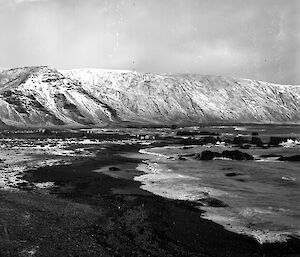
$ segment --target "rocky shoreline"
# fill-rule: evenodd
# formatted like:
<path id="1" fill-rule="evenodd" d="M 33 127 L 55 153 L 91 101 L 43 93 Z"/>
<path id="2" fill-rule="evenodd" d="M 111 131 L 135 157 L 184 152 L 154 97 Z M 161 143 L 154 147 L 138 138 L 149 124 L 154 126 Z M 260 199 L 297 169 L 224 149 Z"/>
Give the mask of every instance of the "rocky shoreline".
<path id="1" fill-rule="evenodd" d="M 106 146 L 105 151 L 99 151 L 95 157 L 76 159 L 72 164 L 40 168 L 26 172 L 24 179 L 32 183 L 41 183 L 52 180 L 56 186 L 50 189 L 30 190 L 26 192 L 8 192 L 0 191 L 1 209 L 0 255 L 4 257 L 9 256 L 178 256 L 296 256 L 300 253 L 299 240 L 294 238 L 285 243 L 260 244 L 252 238 L 227 231 L 220 225 L 200 217 L 202 212 L 190 202 L 170 200 L 149 193 L 140 189 L 140 183 L 131 179 L 138 172 L 135 168 L 142 160 L 124 157 L 120 153 L 137 152 L 143 145 L 120 145 Z M 124 173 L 117 178 L 94 170 L 105 167 L 113 173 Z"/>

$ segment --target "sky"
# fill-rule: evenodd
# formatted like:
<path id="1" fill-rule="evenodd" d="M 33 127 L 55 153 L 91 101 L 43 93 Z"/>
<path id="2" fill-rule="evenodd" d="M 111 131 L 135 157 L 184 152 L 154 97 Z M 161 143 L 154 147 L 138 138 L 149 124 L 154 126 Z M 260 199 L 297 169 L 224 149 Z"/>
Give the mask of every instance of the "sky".
<path id="1" fill-rule="evenodd" d="M 7 68 L 27 66 L 47 65 L 60 69 L 89 68 L 120 69 L 162 73 L 187 73 L 210 74 L 240 77 L 284 84 L 300 84 L 300 0 L 0 0 L 0 68 Z"/>

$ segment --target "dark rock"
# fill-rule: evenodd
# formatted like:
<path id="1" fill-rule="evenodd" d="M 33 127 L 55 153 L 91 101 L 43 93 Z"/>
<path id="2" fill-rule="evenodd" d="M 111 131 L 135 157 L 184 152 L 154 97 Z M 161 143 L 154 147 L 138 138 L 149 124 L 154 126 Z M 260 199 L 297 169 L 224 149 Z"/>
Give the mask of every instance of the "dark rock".
<path id="1" fill-rule="evenodd" d="M 274 157 L 279 157 L 277 158 L 282 157 L 284 157 L 282 155 L 272 154 L 267 154 L 265 155 L 261 155 L 259 156 L 263 158 Z"/>
<path id="2" fill-rule="evenodd" d="M 236 137 L 235 136 L 232 143 L 237 145 L 241 145 L 245 143 L 250 143 L 250 142 L 247 138 L 240 136 Z"/>
<path id="3" fill-rule="evenodd" d="M 277 160 L 282 161 L 290 161 L 295 162 L 293 161 L 297 162 L 295 161 L 300 161 L 300 155 L 293 155 L 295 156 L 281 157 Z"/>
<path id="4" fill-rule="evenodd" d="M 199 157 L 200 159 L 200 154 L 195 153 L 192 153 L 188 154 L 182 154 L 178 156 L 185 157 L 195 157 L 195 158 Z"/>
<path id="5" fill-rule="evenodd" d="M 244 144 L 246 145 L 241 145 L 240 148 L 243 149 L 248 149 L 252 146 L 248 144 Z"/>
<path id="6" fill-rule="evenodd" d="M 281 137 L 271 137 L 269 143 L 270 146 L 277 146 L 281 143 L 283 142 L 287 142 L 288 138 L 289 139 L 295 140 L 295 138 Z"/>
<path id="7" fill-rule="evenodd" d="M 254 144 L 259 147 L 263 146 L 263 144 L 262 140 L 258 137 L 252 137 L 251 142 L 251 144 Z"/>
<path id="8" fill-rule="evenodd" d="M 195 159 L 204 160 L 212 160 L 216 157 L 223 157 L 235 160 L 254 160 L 253 156 L 250 155 L 246 153 L 236 150 L 232 151 L 226 150 L 221 153 L 209 151 L 207 150 L 208 151 L 204 151 L 200 154 L 202 155 L 198 154 L 195 157 Z"/>
<path id="9" fill-rule="evenodd" d="M 177 159 L 180 160 L 186 161 L 185 160 L 187 159 L 181 156 Z"/>
<path id="10" fill-rule="evenodd" d="M 116 167 L 109 167 L 109 170 L 112 171 L 120 171 L 120 168 Z"/>
<path id="11" fill-rule="evenodd" d="M 201 140 L 190 138 L 186 138 L 188 139 L 180 139 L 182 140 L 178 141 L 178 144 L 187 145 L 203 145 L 203 142 Z"/>
<path id="12" fill-rule="evenodd" d="M 193 148 L 192 146 L 185 146 L 181 149 L 185 150 Z"/>
<path id="13" fill-rule="evenodd" d="M 229 177 L 233 177 L 239 175 L 240 175 L 240 174 L 233 172 L 229 173 L 226 173 L 225 176 Z"/>
<path id="14" fill-rule="evenodd" d="M 221 134 L 217 133 L 208 131 L 200 131 L 198 135 L 207 135 L 214 136 L 218 136 Z"/>
<path id="15" fill-rule="evenodd" d="M 232 151 L 226 150 L 222 152 L 222 157 L 231 158 L 229 159 L 238 160 L 254 160 L 254 157 L 246 153 L 236 150 Z"/>
<path id="16" fill-rule="evenodd" d="M 260 134 L 257 132 L 252 132 L 252 136 L 258 136 Z"/>
<path id="17" fill-rule="evenodd" d="M 205 144 L 211 143 L 212 144 L 216 144 L 217 140 L 215 137 L 211 136 L 206 136 L 208 137 L 201 138 L 201 141 Z"/>
<path id="18" fill-rule="evenodd" d="M 204 151 L 201 153 L 201 157 L 198 159 L 203 160 L 212 160 L 216 157 L 220 157 L 222 156 L 221 154 L 217 152 L 208 151 Z"/>
<path id="19" fill-rule="evenodd" d="M 193 131 L 186 131 L 180 130 L 178 131 L 177 131 L 176 135 L 179 136 L 190 136 L 195 135 L 195 132 Z"/>

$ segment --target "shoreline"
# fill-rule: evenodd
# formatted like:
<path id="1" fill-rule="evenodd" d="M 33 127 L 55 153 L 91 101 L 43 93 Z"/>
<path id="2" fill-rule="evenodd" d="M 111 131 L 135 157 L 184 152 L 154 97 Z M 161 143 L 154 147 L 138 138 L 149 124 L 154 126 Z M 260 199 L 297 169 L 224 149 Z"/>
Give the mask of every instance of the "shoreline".
<path id="1" fill-rule="evenodd" d="M 35 249 L 37 256 L 54 256 L 45 250 L 54 249 L 55 256 L 67 256 L 75 250 L 85 256 L 146 256 L 295 256 L 300 253 L 299 239 L 292 238 L 285 243 L 272 243 L 260 244 L 251 237 L 228 231 L 221 226 L 199 216 L 205 211 L 197 209 L 191 202 L 163 198 L 141 189 L 141 183 L 132 179 L 133 174 L 142 174 L 135 169 L 142 160 L 124 157 L 120 153 L 131 152 L 136 152 L 144 147 L 136 145 L 115 145 L 111 147 L 108 145 L 106 150 L 101 151 L 97 156 L 86 160 L 82 158 L 68 165 L 62 165 L 40 168 L 26 172 L 25 180 L 36 183 L 53 181 L 57 187 L 50 188 L 47 194 L 44 190 L 12 193 L 0 191 L 0 196 L 7 204 L 15 207 L 16 212 L 27 208 L 37 229 L 43 222 L 50 223 L 54 230 L 59 232 L 61 236 L 60 244 L 66 247 L 56 248 L 57 241 L 47 237 L 49 233 L 48 229 L 43 227 L 40 231 L 33 229 L 35 237 L 29 238 L 17 229 L 12 233 L 16 241 L 40 242 Z M 25 246 L 20 242 L 17 248 L 8 243 L 4 248 L 0 244 L 0 256 L 20 256 L 21 249 Z M 49 202 L 55 205 L 66 204 L 67 212 L 75 223 L 68 223 L 68 215 L 60 215 L 60 208 L 49 211 L 41 202 Z M 113 173 L 124 172 L 118 177 L 113 177 L 98 170 L 107 167 L 115 167 Z M 21 202 L 13 195 L 22 195 L 29 202 Z M 46 213 L 52 217 L 46 220 L 39 217 L 40 213 Z M 69 237 L 80 244 L 72 249 Z M 76 230 L 79 222 L 81 232 L 73 234 L 69 231 Z M 10 221 L 6 221 L 6 231 L 10 231 L 9 226 Z M 66 231 L 60 231 L 62 227 L 67 227 Z M 78 207 L 82 212 L 73 211 Z M 7 203 L 6 198 L 13 199 Z M 85 252 L 89 247 L 90 253 Z M 56 225 L 57 215 L 59 221 Z M 46 238 L 43 242 L 40 238 Z M 55 220 L 52 225 L 51 219 Z"/>

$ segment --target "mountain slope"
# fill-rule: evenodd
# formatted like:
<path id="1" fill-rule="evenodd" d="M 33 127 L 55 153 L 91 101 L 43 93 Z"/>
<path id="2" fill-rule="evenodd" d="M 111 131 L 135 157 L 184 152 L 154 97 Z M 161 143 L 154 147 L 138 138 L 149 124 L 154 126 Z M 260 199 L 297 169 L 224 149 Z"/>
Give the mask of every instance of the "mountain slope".
<path id="1" fill-rule="evenodd" d="M 210 123 L 214 122 L 231 123 L 262 122 L 260 123 L 281 122 L 300 123 L 300 86 L 293 86 L 279 85 L 258 81 L 217 76 L 151 74 L 126 71 L 119 71 L 84 69 L 80 70 L 60 71 L 47 67 L 24 67 L 0 72 L 0 123 L 15 126 L 42 126 L 65 125 L 71 126 L 86 125 L 96 125 L 101 126 L 121 123 L 125 121 L 143 123 L 173 124 L 196 123 Z"/>

